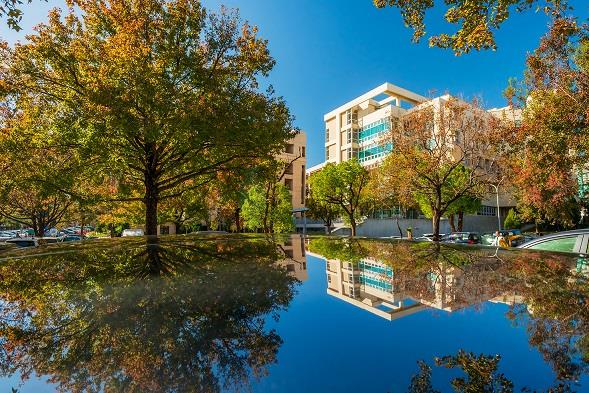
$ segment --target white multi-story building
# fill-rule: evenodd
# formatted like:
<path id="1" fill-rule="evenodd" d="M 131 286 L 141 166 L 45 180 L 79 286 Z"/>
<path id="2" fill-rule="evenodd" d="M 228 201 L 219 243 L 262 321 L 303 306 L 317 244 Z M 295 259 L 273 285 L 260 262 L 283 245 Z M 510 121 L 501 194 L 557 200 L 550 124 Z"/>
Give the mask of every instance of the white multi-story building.
<path id="1" fill-rule="evenodd" d="M 364 166 L 368 168 L 376 167 L 393 149 L 392 143 L 387 142 L 383 143 L 383 138 L 390 129 L 391 119 L 401 118 L 415 106 L 421 107 L 430 105 L 435 108 L 440 107 L 441 103 L 449 101 L 452 96 L 446 95 L 430 99 L 390 83 L 385 83 L 380 86 L 346 103 L 324 115 L 325 129 L 325 162 L 307 169 L 307 176 L 322 169 L 327 163 L 338 163 L 355 158 Z M 521 112 L 515 112 L 509 108 L 494 108 L 487 111 L 491 116 L 517 122 L 521 119 Z M 485 216 L 497 216 L 497 206 L 494 194 L 490 194 L 483 202 L 483 206 L 479 214 Z M 500 195 L 501 216 L 505 216 L 509 208 L 515 204 L 510 194 L 505 192 Z M 488 157 L 482 157 L 478 165 L 484 169 L 489 169 L 492 160 Z"/>
<path id="2" fill-rule="evenodd" d="M 389 130 L 391 117 L 401 116 L 410 108 L 420 103 L 427 101 L 425 97 L 389 83 L 384 84 L 324 115 L 325 127 L 325 162 L 338 163 L 356 157 L 364 166 L 372 166 L 380 161 L 392 149 L 391 145 L 381 145 L 380 138 Z"/>

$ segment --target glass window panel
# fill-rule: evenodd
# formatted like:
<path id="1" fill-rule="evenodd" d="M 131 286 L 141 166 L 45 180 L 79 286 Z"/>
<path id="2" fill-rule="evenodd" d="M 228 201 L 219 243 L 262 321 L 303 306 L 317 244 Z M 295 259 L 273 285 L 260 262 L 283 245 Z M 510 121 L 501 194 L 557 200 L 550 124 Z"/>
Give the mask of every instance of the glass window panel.
<path id="1" fill-rule="evenodd" d="M 553 251 L 564 252 L 573 252 L 576 244 L 577 236 L 572 236 L 568 237 L 565 237 L 549 240 L 542 242 L 530 247 L 530 249 L 541 250 Z"/>

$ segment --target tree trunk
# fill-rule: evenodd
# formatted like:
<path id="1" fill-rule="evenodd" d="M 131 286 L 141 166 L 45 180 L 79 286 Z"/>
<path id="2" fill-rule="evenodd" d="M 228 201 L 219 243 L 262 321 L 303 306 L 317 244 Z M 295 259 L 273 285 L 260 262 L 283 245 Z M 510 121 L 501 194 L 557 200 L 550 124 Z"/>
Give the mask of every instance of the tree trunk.
<path id="1" fill-rule="evenodd" d="M 457 232 L 454 219 L 454 214 L 450 214 L 448 217 L 449 223 L 451 228 L 451 232 Z M 458 230 L 461 231 L 461 229 Z"/>
<path id="2" fill-rule="evenodd" d="M 439 233 L 440 221 L 440 217 L 441 219 L 439 212 L 434 210 L 433 214 L 432 215 L 432 226 L 433 240 L 435 241 L 439 241 L 440 239 Z"/>
<path id="3" fill-rule="evenodd" d="M 236 232 L 239 233 L 241 232 L 240 212 L 240 208 L 238 206 L 235 210 L 234 214 L 236 226 Z"/>
<path id="4" fill-rule="evenodd" d="M 397 227 L 401 238 L 403 237 L 403 233 L 399 223 L 399 219 L 397 217 L 396 221 Z"/>
<path id="5" fill-rule="evenodd" d="M 327 219 L 329 220 L 325 221 L 326 231 L 327 234 L 331 234 L 331 231 L 332 223 L 331 219 Z"/>
<path id="6" fill-rule="evenodd" d="M 158 203 L 157 196 L 147 194 L 145 201 L 145 210 L 146 214 L 145 219 L 145 235 L 150 236 L 157 236 L 157 226 L 158 224 L 157 221 Z"/>
<path id="7" fill-rule="evenodd" d="M 45 226 L 44 220 L 40 218 L 36 217 L 34 217 L 32 221 L 32 228 L 34 232 L 34 236 L 37 237 L 42 237 L 44 236 Z"/>
<path id="8" fill-rule="evenodd" d="M 351 232 L 351 236 L 354 237 L 356 236 L 356 221 L 354 217 L 354 216 L 353 212 L 350 216 Z"/>
<path id="9" fill-rule="evenodd" d="M 81 219 L 80 234 L 80 238 L 83 239 L 84 237 L 84 233 L 85 219 L 83 211 L 81 213 Z"/>
<path id="10" fill-rule="evenodd" d="M 158 189 L 156 172 L 157 166 L 157 153 L 155 143 L 148 143 L 145 147 L 145 151 L 146 169 L 144 173 L 145 195 L 144 201 L 145 205 L 145 235 L 150 236 L 157 236 L 158 214 L 159 191 Z"/>
<path id="11" fill-rule="evenodd" d="M 464 215 L 464 213 L 461 209 L 458 213 L 458 231 L 461 232 L 463 231 Z"/>

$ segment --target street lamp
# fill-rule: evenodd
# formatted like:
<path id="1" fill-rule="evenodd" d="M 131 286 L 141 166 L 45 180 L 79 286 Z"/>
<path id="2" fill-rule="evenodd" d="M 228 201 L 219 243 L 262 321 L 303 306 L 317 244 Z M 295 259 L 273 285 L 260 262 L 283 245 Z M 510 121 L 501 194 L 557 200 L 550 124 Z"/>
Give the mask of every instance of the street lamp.
<path id="1" fill-rule="evenodd" d="M 500 182 L 496 184 L 489 184 L 493 187 L 494 187 L 496 194 L 496 207 L 497 211 L 498 227 L 498 231 L 501 231 L 501 221 L 500 214 L 499 195 L 499 186 Z"/>

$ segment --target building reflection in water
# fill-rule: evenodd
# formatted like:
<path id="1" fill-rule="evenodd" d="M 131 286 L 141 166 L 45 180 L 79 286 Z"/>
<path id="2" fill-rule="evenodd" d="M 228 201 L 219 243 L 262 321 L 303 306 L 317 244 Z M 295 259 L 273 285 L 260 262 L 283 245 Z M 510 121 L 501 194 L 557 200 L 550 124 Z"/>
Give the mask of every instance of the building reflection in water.
<path id="1" fill-rule="evenodd" d="M 305 245 L 304 238 L 300 235 L 292 235 L 283 242 L 278 244 L 279 249 L 284 253 L 285 258 L 277 263 L 284 266 L 290 275 L 302 282 L 306 281 L 308 277 Z"/>
<path id="2" fill-rule="evenodd" d="M 393 320 L 422 310 L 426 307 L 406 296 L 401 288 L 396 287 L 392 268 L 375 260 L 366 258 L 358 262 L 343 262 L 339 260 L 326 260 L 327 290 L 328 294 L 374 314 L 388 320 Z"/>
<path id="3" fill-rule="evenodd" d="M 484 250 L 470 255 L 471 259 L 468 263 L 451 264 L 444 258 L 439 258 L 445 253 L 443 248 L 437 252 L 436 258 L 445 260 L 439 261 L 428 260 L 421 268 L 414 267 L 415 255 L 408 261 L 408 266 L 398 270 L 385 261 L 360 253 L 349 260 L 329 258 L 324 255 L 307 251 L 308 254 L 325 260 L 326 268 L 327 294 L 390 321 L 404 317 L 429 308 L 452 312 L 487 302 L 506 304 L 510 306 L 527 304 L 520 292 L 518 284 L 512 284 L 496 271 L 503 261 L 492 255 L 492 250 Z M 562 260 L 569 265 L 568 270 L 572 273 L 588 274 L 587 261 L 583 258 L 566 258 Z M 533 306 L 527 305 L 527 311 L 533 315 Z M 399 256 L 397 261 L 401 261 L 404 256 Z"/>

